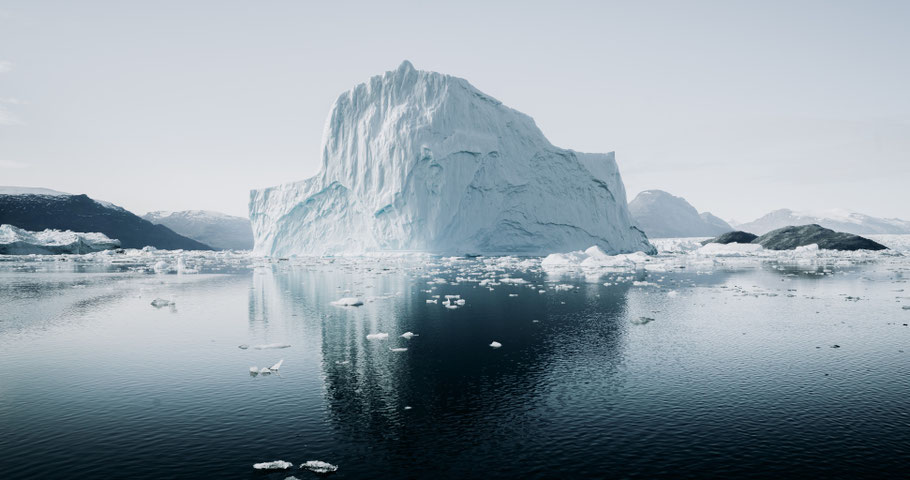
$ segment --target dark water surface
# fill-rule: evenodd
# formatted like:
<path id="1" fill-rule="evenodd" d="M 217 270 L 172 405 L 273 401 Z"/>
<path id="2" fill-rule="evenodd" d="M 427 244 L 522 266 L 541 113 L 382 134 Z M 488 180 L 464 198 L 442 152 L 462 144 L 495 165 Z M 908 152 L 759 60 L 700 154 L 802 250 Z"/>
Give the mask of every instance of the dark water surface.
<path id="1" fill-rule="evenodd" d="M 276 265 L 232 274 L 156 275 L 66 267 L 40 272 L 0 270 L 0 478 L 317 478 L 297 465 L 317 459 L 340 466 L 334 478 L 754 478 L 877 477 L 908 478 L 910 463 L 910 316 L 902 272 L 865 265 L 846 267 L 826 276 L 765 266 L 704 274 L 638 272 L 633 279 L 661 284 L 638 286 L 611 278 L 553 278 L 541 272 L 512 272 L 534 286 L 500 284 L 491 291 L 475 282 L 435 283 L 437 277 L 453 282 L 457 273 Z M 433 295 L 458 294 L 467 302 L 454 311 L 425 301 Z M 252 464 L 279 459 L 295 463 L 293 470 L 271 473 L 254 471 Z M 284 358 L 279 375 L 250 377 L 249 366 L 267 367 Z M 360 308 L 335 307 L 329 302 L 353 294 L 369 300 Z M 239 349 L 240 344 L 290 343 L 288 349 Z M 150 306 L 156 296 L 176 301 L 175 308 Z M 388 332 L 388 340 L 366 340 L 367 333 Z M 420 335 L 408 341 L 398 336 L 408 330 Z M 576 287 L 557 290 L 557 283 Z"/>

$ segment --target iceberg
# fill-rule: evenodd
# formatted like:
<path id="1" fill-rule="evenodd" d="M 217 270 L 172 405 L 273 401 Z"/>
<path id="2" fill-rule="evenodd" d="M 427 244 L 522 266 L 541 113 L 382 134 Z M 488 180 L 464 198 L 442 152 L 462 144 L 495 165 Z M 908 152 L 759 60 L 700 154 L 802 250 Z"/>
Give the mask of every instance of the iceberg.
<path id="1" fill-rule="evenodd" d="M 613 154 L 582 153 L 552 146 L 530 117 L 508 107 L 459 78 L 415 69 L 407 60 L 397 69 L 375 77 L 340 96 L 331 108 L 323 134 L 320 171 L 310 179 L 251 192 L 249 208 L 255 241 L 254 254 L 264 256 L 355 254 L 388 251 L 418 251 L 434 253 L 477 254 L 519 253 L 529 255 L 571 251 L 595 245 L 610 253 L 656 252 L 642 231 L 633 225 L 627 206 L 625 189 Z"/>
<path id="2" fill-rule="evenodd" d="M 84 254 L 120 248 L 121 244 L 119 240 L 112 239 L 101 233 L 87 233 L 49 229 L 35 232 L 29 231 L 4 223 L 0 228 L 0 254 L 7 255 L 52 254 Z"/>

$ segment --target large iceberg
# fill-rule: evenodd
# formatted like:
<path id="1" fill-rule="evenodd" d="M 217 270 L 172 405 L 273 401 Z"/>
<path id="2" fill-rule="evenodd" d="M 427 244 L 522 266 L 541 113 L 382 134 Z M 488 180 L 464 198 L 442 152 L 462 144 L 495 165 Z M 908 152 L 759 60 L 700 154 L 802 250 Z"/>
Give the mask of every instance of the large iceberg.
<path id="1" fill-rule="evenodd" d="M 624 188 L 613 153 L 601 154 L 582 153 L 555 147 L 547 140 L 531 118 L 482 93 L 465 80 L 433 72 L 417 71 L 407 60 L 397 69 L 375 77 L 340 96 L 332 107 L 323 133 L 322 166 L 318 174 L 306 180 L 251 192 L 250 215 L 255 238 L 254 254 L 276 256 L 405 251 L 444 253 L 500 253 L 539 254 L 571 251 L 594 245 L 609 253 L 656 252 L 645 236 L 631 221 Z"/>
<path id="2" fill-rule="evenodd" d="M 82 254 L 96 252 L 104 250 L 120 248 L 121 244 L 119 240 L 112 239 L 101 233 L 87 233 L 55 230 L 49 229 L 37 232 L 30 232 L 11 225 L 3 224 L 0 228 L 0 254 L 7 255 L 52 254 Z"/>

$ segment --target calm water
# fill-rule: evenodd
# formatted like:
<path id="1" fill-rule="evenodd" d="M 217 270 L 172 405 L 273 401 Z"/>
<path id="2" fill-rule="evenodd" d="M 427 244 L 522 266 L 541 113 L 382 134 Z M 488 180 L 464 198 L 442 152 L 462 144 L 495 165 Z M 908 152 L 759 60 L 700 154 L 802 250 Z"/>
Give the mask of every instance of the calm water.
<path id="1" fill-rule="evenodd" d="M 0 472 L 1 478 L 317 478 L 296 466 L 307 460 L 322 460 L 340 466 L 335 478 L 524 478 L 907 477 L 910 464 L 910 333 L 910 291 L 902 264 L 852 264 L 832 269 L 764 265 L 699 273 L 634 273 L 632 278 L 548 275 L 541 271 L 498 271 L 477 261 L 456 261 L 457 268 L 392 261 L 388 265 L 347 263 L 293 266 L 278 264 L 217 274 L 167 275 L 131 272 L 112 267 L 56 263 L 33 268 L 0 266 Z M 531 285 L 496 285 L 493 290 L 455 277 L 488 273 L 524 278 Z M 296 465 L 287 472 L 260 473 L 251 465 L 280 458 Z M 446 293 L 461 295 L 466 305 L 452 310 L 425 301 Z M 335 307 L 329 302 L 353 294 L 368 300 L 362 308 Z M 284 358 L 280 375 L 250 376 L 249 366 L 267 367 Z M 238 349 L 238 345 L 291 343 L 287 349 Z M 174 308 L 149 305 L 157 297 L 176 301 Z M 389 332 L 388 340 L 366 340 L 367 333 Z M 398 336 L 408 330 L 420 335 L 408 341 Z"/>

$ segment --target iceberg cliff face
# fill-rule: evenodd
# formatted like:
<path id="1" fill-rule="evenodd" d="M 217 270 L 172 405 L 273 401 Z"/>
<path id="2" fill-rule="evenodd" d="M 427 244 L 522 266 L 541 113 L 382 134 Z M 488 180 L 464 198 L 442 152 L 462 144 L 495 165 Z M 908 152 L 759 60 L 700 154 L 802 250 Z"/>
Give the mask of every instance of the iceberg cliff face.
<path id="1" fill-rule="evenodd" d="M 642 232 L 631 224 L 625 192 L 613 154 L 586 154 L 558 148 L 549 143 L 531 118 L 480 92 L 462 78 L 416 70 L 406 61 L 398 69 L 373 78 L 340 96 L 332 107 L 323 135 L 321 172 L 307 180 L 251 192 L 250 213 L 255 239 L 254 253 L 262 255 L 326 254 L 413 250 L 440 253 L 503 253 L 536 254 L 576 250 L 596 245 L 611 253 L 654 250 Z"/>

